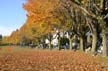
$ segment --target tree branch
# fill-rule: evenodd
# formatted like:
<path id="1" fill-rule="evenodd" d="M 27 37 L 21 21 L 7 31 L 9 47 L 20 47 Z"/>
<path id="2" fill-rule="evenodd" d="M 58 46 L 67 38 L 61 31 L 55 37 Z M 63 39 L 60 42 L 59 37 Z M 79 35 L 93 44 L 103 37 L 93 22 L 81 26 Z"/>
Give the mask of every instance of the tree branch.
<path id="1" fill-rule="evenodd" d="M 90 16 L 97 19 L 98 18 L 94 13 L 87 11 L 88 10 L 83 7 L 82 6 L 81 4 L 77 4 L 74 0 L 70 0 L 74 3 L 74 7 L 75 6 L 82 10 L 86 16 Z"/>
<path id="2" fill-rule="evenodd" d="M 105 20 L 108 16 L 108 12 L 104 17 Z"/>

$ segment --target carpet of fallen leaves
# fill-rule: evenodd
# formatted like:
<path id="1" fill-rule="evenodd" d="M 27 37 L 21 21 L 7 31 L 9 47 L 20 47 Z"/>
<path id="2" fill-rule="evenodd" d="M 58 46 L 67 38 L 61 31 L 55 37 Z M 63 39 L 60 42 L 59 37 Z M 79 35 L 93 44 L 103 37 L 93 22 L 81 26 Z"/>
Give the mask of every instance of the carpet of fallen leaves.
<path id="1" fill-rule="evenodd" d="M 0 58 L 0 71 L 108 71 L 108 67 L 107 63 L 103 64 L 105 63 L 102 64 L 102 62 L 99 62 L 96 57 L 91 56 L 82 52 L 76 51 L 77 52 L 73 51 L 67 51 L 63 50 L 59 51 L 55 50 L 49 51 L 51 50 L 35 50 L 37 51 L 33 51 L 19 52 L 6 54 Z M 2 55 L 1 53 L 0 55 Z"/>

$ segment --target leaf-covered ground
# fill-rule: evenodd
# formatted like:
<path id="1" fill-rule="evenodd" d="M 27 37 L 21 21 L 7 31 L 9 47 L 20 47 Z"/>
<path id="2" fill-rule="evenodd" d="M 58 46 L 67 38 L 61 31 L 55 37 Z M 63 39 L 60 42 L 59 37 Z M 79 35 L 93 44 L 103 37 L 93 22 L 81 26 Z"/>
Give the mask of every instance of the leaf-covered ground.
<path id="1" fill-rule="evenodd" d="M 6 53 L 5 52 L 1 52 L 4 50 L 0 49 L 0 71 L 108 71 L 108 66 L 107 61 L 103 61 L 103 63 L 101 59 L 101 62 L 97 57 L 93 57 L 89 55 L 82 52 L 76 51 L 77 52 L 71 51 L 67 51 L 63 50 L 59 51 L 55 50 L 37 50 L 31 49 L 27 50 L 27 48 L 24 52 L 24 49 L 14 52 L 12 52 L 16 50 L 14 49 L 5 49 Z"/>

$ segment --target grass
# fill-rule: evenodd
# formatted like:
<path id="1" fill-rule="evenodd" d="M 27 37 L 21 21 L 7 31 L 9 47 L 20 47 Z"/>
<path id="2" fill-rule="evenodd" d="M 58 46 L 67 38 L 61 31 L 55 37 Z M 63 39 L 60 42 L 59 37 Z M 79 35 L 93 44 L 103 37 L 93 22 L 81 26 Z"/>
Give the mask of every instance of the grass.
<path id="1" fill-rule="evenodd" d="M 0 54 L 4 55 L 7 54 L 14 53 L 18 53 L 22 52 L 31 51 L 42 50 L 44 49 L 40 49 L 34 48 L 33 49 L 29 47 L 25 47 L 17 46 L 0 46 Z M 107 61 L 108 59 L 108 57 L 104 57 L 101 55 L 95 57 L 97 58 L 101 61 Z M 86 54 L 91 55 L 93 54 L 89 52 L 89 53 Z M 80 50 L 79 50 L 79 52 L 84 52 Z M 43 50 L 47 50 L 49 49 L 45 49 Z M 54 49 L 52 50 L 56 50 L 58 49 Z M 66 51 L 68 51 L 67 49 Z M 70 50 L 69 49 L 69 51 L 70 51 Z"/>
<path id="2" fill-rule="evenodd" d="M 32 51 L 35 50 L 27 47 L 14 46 L 9 47 L 11 46 L 0 46 L 0 58 L 4 57 L 6 55 L 15 53 L 19 53 L 28 51 Z"/>

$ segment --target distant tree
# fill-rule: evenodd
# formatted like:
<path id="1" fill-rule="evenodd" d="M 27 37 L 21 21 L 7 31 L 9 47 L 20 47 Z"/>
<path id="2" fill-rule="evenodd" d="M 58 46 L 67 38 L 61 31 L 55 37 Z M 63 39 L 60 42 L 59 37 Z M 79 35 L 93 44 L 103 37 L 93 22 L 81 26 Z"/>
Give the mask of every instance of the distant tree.
<path id="1" fill-rule="evenodd" d="M 20 40 L 19 42 L 19 30 L 17 28 L 17 30 L 12 32 L 12 33 L 9 37 L 9 41 L 8 42 L 12 44 L 16 44 L 15 45 L 19 44 Z"/>
<path id="2" fill-rule="evenodd" d="M 4 36 L 2 39 L 2 43 L 3 45 L 7 45 L 11 42 L 8 41 L 10 41 L 10 37 L 8 36 Z"/>
<path id="3" fill-rule="evenodd" d="M 2 40 L 2 35 L 0 35 L 0 40 Z"/>
<path id="4" fill-rule="evenodd" d="M 0 37 L 0 46 L 2 43 L 2 39 L 3 39 L 1 34 Z"/>

